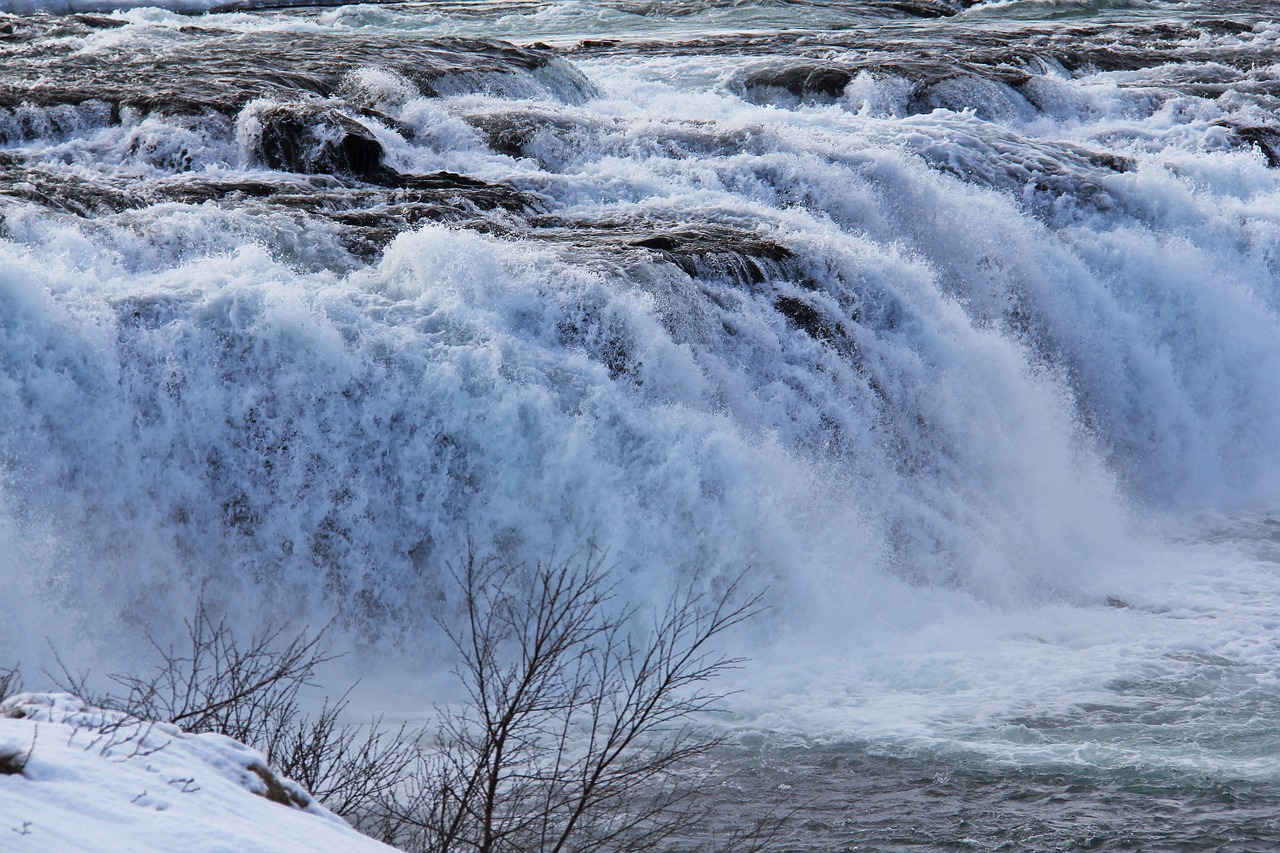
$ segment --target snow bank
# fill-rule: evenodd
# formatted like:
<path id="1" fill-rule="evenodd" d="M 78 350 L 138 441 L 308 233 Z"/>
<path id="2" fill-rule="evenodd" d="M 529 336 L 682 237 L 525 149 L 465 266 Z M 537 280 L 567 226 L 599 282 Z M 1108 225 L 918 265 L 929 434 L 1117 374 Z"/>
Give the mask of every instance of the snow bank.
<path id="1" fill-rule="evenodd" d="M 393 849 L 361 835 L 321 805 L 298 785 L 271 772 L 261 754 L 227 737 L 211 734 L 192 735 L 173 725 L 144 722 L 124 714 L 91 707 L 70 694 L 24 694 L 14 695 L 0 705 L 0 850 L 145 851 L 297 851 L 301 850 L 382 851 Z"/>

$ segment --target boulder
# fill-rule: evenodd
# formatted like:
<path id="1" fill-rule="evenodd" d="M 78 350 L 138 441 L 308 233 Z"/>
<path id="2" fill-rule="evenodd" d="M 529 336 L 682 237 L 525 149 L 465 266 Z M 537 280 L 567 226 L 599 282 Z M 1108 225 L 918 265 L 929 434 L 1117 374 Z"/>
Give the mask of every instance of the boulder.
<path id="1" fill-rule="evenodd" d="M 249 133 L 253 156 L 265 166 L 278 171 L 306 174 L 326 174 L 353 177 L 380 184 L 388 171 L 383 164 L 384 154 L 382 146 L 366 126 L 326 104 L 271 104 L 255 110 L 252 116 L 253 129 Z"/>

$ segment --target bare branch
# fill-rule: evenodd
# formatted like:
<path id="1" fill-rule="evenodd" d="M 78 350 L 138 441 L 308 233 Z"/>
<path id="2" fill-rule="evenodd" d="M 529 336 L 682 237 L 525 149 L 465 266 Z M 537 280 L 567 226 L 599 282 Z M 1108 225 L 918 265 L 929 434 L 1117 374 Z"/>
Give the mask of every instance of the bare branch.
<path id="1" fill-rule="evenodd" d="M 436 744 L 441 756 L 434 768 L 439 778 L 421 780 L 416 803 L 424 814 L 405 821 L 421 831 L 419 847 L 435 851 L 462 849 L 480 851 L 623 849 L 669 836 L 672 826 L 687 817 L 685 799 L 672 782 L 678 772 L 722 742 L 693 729 L 691 717 L 715 707 L 726 695 L 703 686 L 741 661 L 714 652 L 715 639 L 761 610 L 761 595 L 742 595 L 740 577 L 709 598 L 689 583 L 667 602 L 647 632 L 636 630 L 637 609 L 616 603 L 616 584 L 608 579 L 603 555 L 595 551 L 528 567 L 477 558 L 473 550 L 451 573 L 460 590 L 459 619 L 439 623 L 458 654 L 457 674 L 468 700 L 462 708 L 445 709 Z"/>
<path id="2" fill-rule="evenodd" d="M 282 626 L 238 642 L 225 622 L 198 605 L 181 650 L 150 640 L 158 662 L 147 675 L 111 675 L 119 695 L 95 696 L 91 702 L 143 720 L 164 720 L 196 732 L 220 732 L 261 750 L 270 764 L 369 835 L 413 851 L 495 853 L 652 850 L 680 838 L 703 817 L 685 775 L 723 741 L 697 726 L 697 715 L 715 710 L 727 694 L 714 688 L 714 679 L 743 662 L 716 650 L 723 634 L 762 611 L 762 594 L 746 594 L 742 575 L 710 594 L 690 579 L 644 625 L 638 608 L 621 603 L 602 554 L 595 549 L 529 566 L 480 557 L 470 548 L 462 562 L 448 569 L 459 593 L 454 617 L 437 620 L 454 651 L 465 702 L 438 710 L 441 719 L 427 750 L 421 732 L 386 727 L 379 716 L 364 726 L 343 725 L 349 691 L 311 715 L 302 712 L 299 697 L 322 664 L 334 658 L 320 647 L 325 631 L 288 635 Z M 89 673 L 74 673 L 55 653 L 64 689 L 88 696 Z M 110 754 L 130 739 L 108 726 L 88 746 Z M 134 752 L 154 746 L 134 732 Z M 752 849 L 760 832 L 749 832 L 742 849 Z"/>
<path id="3" fill-rule="evenodd" d="M 12 668 L 4 669 L 0 669 L 0 702 L 2 702 L 10 696 L 15 695 L 23 690 L 20 672 L 20 664 L 15 663 Z"/>

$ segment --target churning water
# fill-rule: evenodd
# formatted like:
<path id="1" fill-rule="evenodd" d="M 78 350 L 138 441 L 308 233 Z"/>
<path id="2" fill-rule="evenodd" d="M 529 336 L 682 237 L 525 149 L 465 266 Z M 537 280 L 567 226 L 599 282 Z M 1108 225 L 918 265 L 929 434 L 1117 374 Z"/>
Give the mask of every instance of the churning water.
<path id="1" fill-rule="evenodd" d="M 719 813 L 728 824 L 772 809 L 799 810 L 778 844 L 790 849 L 1273 849 L 1280 845 L 1280 128 L 1280 31 L 1271 2 L 1048 0 L 461 2 L 269 9 L 177 2 L 165 9 L 91 0 L 0 0 L 0 323 L 0 642 L 13 658 L 41 661 L 47 634 L 103 663 L 127 656 L 145 630 L 165 637 L 201 596 L 243 624 L 338 618 L 338 634 L 389 681 L 439 665 L 431 620 L 446 565 L 468 547 L 527 561 L 590 547 L 606 550 L 628 599 L 658 599 L 690 577 L 708 585 L 743 572 L 768 591 L 771 610 L 736 641 L 750 659 L 722 721 L 738 744 L 723 754 Z"/>

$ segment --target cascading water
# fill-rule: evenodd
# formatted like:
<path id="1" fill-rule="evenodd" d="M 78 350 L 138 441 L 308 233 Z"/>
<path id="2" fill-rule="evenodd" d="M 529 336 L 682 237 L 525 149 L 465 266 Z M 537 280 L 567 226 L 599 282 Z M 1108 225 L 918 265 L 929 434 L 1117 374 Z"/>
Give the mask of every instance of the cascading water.
<path id="1" fill-rule="evenodd" d="M 628 600 L 657 600 L 690 577 L 709 584 L 742 572 L 769 591 L 770 611 L 739 642 L 751 660 L 724 722 L 742 743 L 728 804 L 748 816 L 781 801 L 809 810 L 795 846 L 1016 843 L 1037 850 L 1095 839 L 1122 849 L 1241 838 L 1241 850 L 1277 841 L 1277 515 L 1280 493 L 1280 32 L 1264 3 L 1062 2 L 404 4 L 183 15 L 150 7 L 92 16 L 115 5 L 1 3 L 0 57 L 0 567 L 14 612 L 0 622 L 5 657 L 42 661 L 46 635 L 91 664 L 125 659 L 145 630 L 166 638 L 201 597 L 247 628 L 287 617 L 325 623 L 388 681 L 440 664 L 430 651 L 446 566 L 468 547 L 526 562 L 590 547 L 606 550 Z M 1167 836 L 1150 827 L 1148 795 L 1178 799 Z"/>

